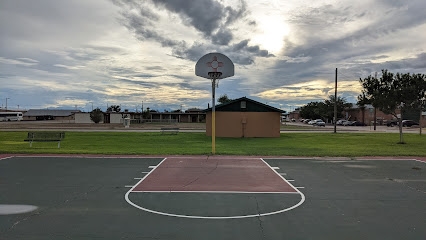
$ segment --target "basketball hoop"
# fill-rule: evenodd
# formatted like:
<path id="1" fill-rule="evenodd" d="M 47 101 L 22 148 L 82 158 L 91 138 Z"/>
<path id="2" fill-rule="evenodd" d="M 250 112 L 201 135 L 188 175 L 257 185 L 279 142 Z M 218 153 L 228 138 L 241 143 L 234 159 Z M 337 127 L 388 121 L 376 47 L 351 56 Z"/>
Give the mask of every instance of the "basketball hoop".
<path id="1" fill-rule="evenodd" d="M 234 65 L 230 59 L 226 56 L 220 53 L 209 53 L 200 58 L 197 62 L 195 66 L 195 74 L 198 76 L 210 79 L 212 86 L 212 153 L 215 154 L 215 90 L 218 86 L 219 79 L 230 77 L 234 75 Z"/>

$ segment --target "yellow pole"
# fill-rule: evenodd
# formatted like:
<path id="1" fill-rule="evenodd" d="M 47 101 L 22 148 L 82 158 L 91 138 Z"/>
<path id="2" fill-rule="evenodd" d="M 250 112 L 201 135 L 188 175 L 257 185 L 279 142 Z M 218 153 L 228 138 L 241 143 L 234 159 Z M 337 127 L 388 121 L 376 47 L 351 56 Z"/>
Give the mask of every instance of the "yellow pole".
<path id="1" fill-rule="evenodd" d="M 216 111 L 212 112 L 212 154 L 215 154 L 215 112 Z"/>

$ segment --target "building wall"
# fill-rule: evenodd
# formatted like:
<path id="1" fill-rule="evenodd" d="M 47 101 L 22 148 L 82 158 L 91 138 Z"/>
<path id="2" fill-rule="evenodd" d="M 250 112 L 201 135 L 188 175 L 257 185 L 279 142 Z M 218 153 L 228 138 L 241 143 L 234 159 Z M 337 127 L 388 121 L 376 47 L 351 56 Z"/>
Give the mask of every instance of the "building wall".
<path id="1" fill-rule="evenodd" d="M 280 121 L 281 113 L 277 112 L 216 112 L 216 136 L 219 137 L 280 137 Z M 212 112 L 208 112 L 206 120 L 206 135 L 211 137 L 212 133 L 212 125 L 211 127 Z"/>
<path id="2" fill-rule="evenodd" d="M 355 108 L 344 112 L 344 118 L 348 120 L 355 121 L 361 121 L 362 123 L 362 112 L 359 108 Z M 381 125 L 385 124 L 386 122 L 395 118 L 393 115 L 384 113 L 378 109 L 377 108 L 376 114 L 377 122 L 380 126 Z M 366 108 L 364 111 L 364 123 L 368 125 L 370 125 L 370 123 L 374 121 L 374 108 Z M 401 113 L 399 112 L 401 111 L 397 110 L 397 114 Z"/>
<path id="3" fill-rule="evenodd" d="M 75 122 L 76 123 L 93 123 L 95 122 L 91 121 L 90 117 L 90 113 L 76 113 L 74 114 Z M 103 119 L 101 119 L 100 123 L 103 123 Z"/>
<path id="4" fill-rule="evenodd" d="M 110 123 L 123 123 L 122 116 L 122 114 L 120 113 L 110 113 Z M 129 115 L 128 115 L 129 117 L 131 116 Z"/>
<path id="5" fill-rule="evenodd" d="M 289 120 L 293 119 L 297 120 L 301 119 L 300 114 L 300 112 L 298 111 L 292 111 L 294 112 L 290 112 L 289 115 Z"/>

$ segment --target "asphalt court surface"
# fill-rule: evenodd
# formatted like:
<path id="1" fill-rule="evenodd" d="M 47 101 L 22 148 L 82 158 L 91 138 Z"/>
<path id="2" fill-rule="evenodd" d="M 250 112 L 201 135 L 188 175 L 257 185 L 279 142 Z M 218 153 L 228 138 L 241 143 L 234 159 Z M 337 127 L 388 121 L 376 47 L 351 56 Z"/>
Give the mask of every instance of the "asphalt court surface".
<path id="1" fill-rule="evenodd" d="M 271 193 L 249 193 L 179 192 L 130 192 L 140 183 L 161 168 L 155 169 L 164 158 L 82 158 L 60 157 L 14 157 L 0 160 L 0 204 L 23 204 L 39 207 L 34 211 L 20 214 L 0 215 L 0 239 L 423 239 L 426 235 L 426 184 L 425 163 L 411 160 L 333 160 L 293 159 L 264 159 L 266 163 L 298 189 L 306 198 L 302 204 L 290 210 L 272 215 L 231 219 L 191 218 L 161 215 L 138 208 L 126 202 L 125 195 L 138 206 L 160 212 L 188 216 L 243 216 L 278 211 L 298 204 L 301 200 L 301 194 Z M 247 170 L 246 178 L 255 173 L 256 167 L 245 169 L 234 164 L 248 165 L 246 160 L 230 157 L 237 174 Z M 213 182 L 211 186 L 226 186 L 221 178 L 219 184 Z M 265 169 L 263 165 L 258 165 L 258 169 Z M 243 182 L 240 186 L 251 187 Z M 265 180 L 273 176 L 268 173 Z M 194 164 L 186 161 L 190 167 Z"/>

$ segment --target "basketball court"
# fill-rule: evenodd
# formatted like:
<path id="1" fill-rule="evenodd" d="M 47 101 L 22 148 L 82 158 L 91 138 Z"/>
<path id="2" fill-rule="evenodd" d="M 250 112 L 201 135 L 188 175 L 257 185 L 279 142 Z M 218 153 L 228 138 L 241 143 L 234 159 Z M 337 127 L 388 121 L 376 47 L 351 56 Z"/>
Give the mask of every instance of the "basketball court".
<path id="1" fill-rule="evenodd" d="M 362 239 L 422 239 L 426 234 L 424 220 L 426 216 L 426 165 L 423 159 L 326 159 L 235 156 L 76 156 L 4 155 L 0 157 L 0 239 Z"/>

